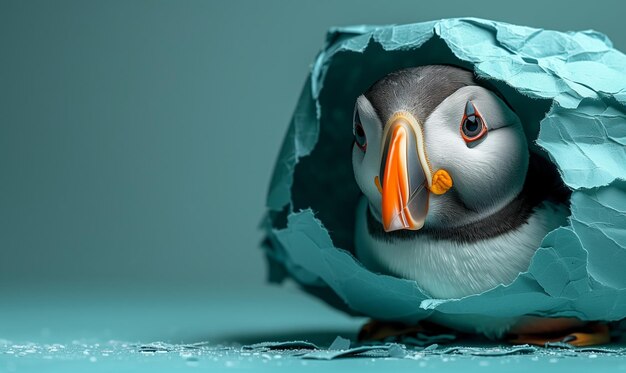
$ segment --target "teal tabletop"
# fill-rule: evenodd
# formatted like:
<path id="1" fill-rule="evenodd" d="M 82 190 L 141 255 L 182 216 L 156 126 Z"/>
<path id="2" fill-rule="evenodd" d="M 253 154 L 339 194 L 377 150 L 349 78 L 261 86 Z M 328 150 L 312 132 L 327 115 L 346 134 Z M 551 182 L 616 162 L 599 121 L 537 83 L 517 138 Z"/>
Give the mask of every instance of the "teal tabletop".
<path id="1" fill-rule="evenodd" d="M 626 370 L 626 358 L 620 344 L 577 351 L 566 348 L 540 348 L 492 343 L 466 345 L 439 343 L 420 347 L 399 345 L 366 346 L 359 351 L 353 348 L 356 334 L 365 319 L 349 317 L 306 295 L 291 285 L 207 290 L 194 284 L 147 284 L 139 286 L 121 284 L 79 285 L 4 288 L 0 312 L 0 372 L 51 372 L 230 371 L 234 370 L 257 371 L 441 371 L 484 372 L 495 371 L 520 372 L 532 369 L 536 371 L 567 372 L 599 369 Z"/>

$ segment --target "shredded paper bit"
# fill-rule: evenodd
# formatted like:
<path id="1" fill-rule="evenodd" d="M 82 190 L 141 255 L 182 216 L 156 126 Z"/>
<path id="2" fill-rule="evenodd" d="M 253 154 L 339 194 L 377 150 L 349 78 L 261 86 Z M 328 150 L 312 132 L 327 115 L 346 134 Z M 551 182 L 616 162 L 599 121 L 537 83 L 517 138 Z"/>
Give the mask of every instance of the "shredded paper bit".
<path id="1" fill-rule="evenodd" d="M 400 343 L 391 343 L 368 345 L 354 345 L 348 340 L 339 337 L 330 347 L 318 347 L 304 341 L 263 342 L 248 346 L 223 346 L 204 342 L 189 344 L 172 344 L 158 341 L 146 344 L 139 344 L 113 340 L 109 341 L 91 342 L 77 340 L 67 344 L 18 343 L 0 339 L 0 352 L 4 362 L 15 361 L 26 361 L 32 364 L 34 359 L 43 359 L 50 363 L 57 362 L 74 364 L 86 360 L 91 363 L 115 363 L 118 367 L 120 361 L 127 361 L 138 358 L 144 363 L 154 361 L 161 363 L 165 360 L 179 360 L 192 367 L 218 362 L 229 367 L 249 363 L 273 362 L 289 364 L 289 360 L 330 360 L 352 358 L 410 359 L 437 362 L 437 357 L 445 361 L 447 356 L 493 358 L 511 356 L 531 356 L 537 359 L 547 359 L 573 357 L 603 358 L 620 357 L 626 356 L 626 349 L 617 346 L 586 348 L 577 348 L 564 344 L 553 344 L 544 348 L 526 345 L 514 346 L 487 345 L 470 347 L 462 346 L 442 346 L 431 344 L 424 347 L 417 347 Z"/>
<path id="2" fill-rule="evenodd" d="M 274 282 L 290 276 L 308 291 L 348 312 L 380 319 L 414 323 L 434 313 L 457 314 L 478 314 L 500 317 L 531 315 L 558 317 L 574 316 L 586 320 L 618 320 L 626 317 L 626 80 L 626 56 L 613 48 L 607 37 L 595 31 L 561 32 L 538 29 L 479 19 L 463 18 L 396 26 L 362 26 L 330 29 L 326 44 L 315 60 L 292 119 L 277 161 L 267 200 L 268 213 L 263 223 L 267 233 L 265 248 Z M 428 64 L 452 64 L 473 70 L 480 79 L 489 80 L 505 97 L 521 118 L 528 138 L 535 139 L 530 149 L 545 155 L 555 164 L 564 182 L 571 190 L 571 214 L 566 225 L 548 233 L 534 256 L 528 270 L 520 274 L 513 283 L 496 287 L 483 293 L 458 299 L 432 299 L 412 281 L 374 273 L 363 267 L 353 255 L 354 212 L 359 193 L 351 168 L 351 115 L 356 97 L 375 81 L 388 73 L 401 68 Z"/>

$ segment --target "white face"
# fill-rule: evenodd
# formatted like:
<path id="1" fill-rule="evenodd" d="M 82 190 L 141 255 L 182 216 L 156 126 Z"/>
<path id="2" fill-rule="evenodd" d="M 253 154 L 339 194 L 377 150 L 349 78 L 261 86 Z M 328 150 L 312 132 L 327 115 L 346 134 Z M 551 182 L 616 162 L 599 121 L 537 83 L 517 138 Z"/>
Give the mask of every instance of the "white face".
<path id="1" fill-rule="evenodd" d="M 497 211 L 513 200 L 522 189 L 528 165 L 528 151 L 527 142 L 519 119 L 515 113 L 491 91 L 478 86 L 468 86 L 459 89 L 440 103 L 422 124 L 426 156 L 433 172 L 440 169 L 447 170 L 453 181 L 453 187 L 442 195 L 430 194 L 429 205 L 424 227 L 441 228 L 460 226 L 480 219 Z M 357 184 L 369 201 L 372 214 L 380 221 L 382 197 L 373 179 L 380 174 L 383 149 L 383 126 L 390 118 L 380 118 L 366 97 L 362 95 L 357 100 L 355 107 L 365 136 L 358 136 L 352 152 L 353 168 Z M 468 142 L 467 136 L 462 136 L 462 123 L 468 101 L 476 108 L 488 131 L 477 140 Z M 397 109 L 410 111 L 410 107 Z M 366 144 L 364 151 L 360 145 Z"/>

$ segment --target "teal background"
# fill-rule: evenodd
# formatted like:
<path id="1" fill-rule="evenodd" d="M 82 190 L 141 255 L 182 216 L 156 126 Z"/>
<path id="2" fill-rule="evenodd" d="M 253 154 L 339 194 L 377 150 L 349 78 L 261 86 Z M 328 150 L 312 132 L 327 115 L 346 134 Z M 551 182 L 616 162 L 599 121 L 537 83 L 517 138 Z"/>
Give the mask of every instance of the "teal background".
<path id="1" fill-rule="evenodd" d="M 384 2 L 342 1 L 4 1 L 0 1 L 0 282 L 85 281 L 196 281 L 207 287 L 258 283 L 264 281 L 264 262 L 257 246 L 262 234 L 255 228 L 264 212 L 264 200 L 275 158 L 310 64 L 323 42 L 325 30 L 334 25 L 404 23 L 460 16 L 475 16 L 558 30 L 594 29 L 608 34 L 618 49 L 626 50 L 622 1 L 567 2 L 563 1 L 490 2 L 472 1 L 402 1 Z"/>
<path id="2" fill-rule="evenodd" d="M 48 362 L 40 359 L 5 360 L 2 342 L 69 343 L 74 340 L 104 341 L 111 340 L 189 342 L 205 341 L 249 343 L 264 340 L 309 339 L 324 344 L 339 334 L 352 337 L 362 320 L 349 318 L 298 291 L 293 285 L 274 287 L 265 284 L 265 262 L 258 247 L 262 235 L 257 226 L 265 211 L 265 197 L 275 159 L 307 73 L 329 27 L 337 25 L 406 23 L 453 17 L 472 16 L 558 30 L 594 29 L 608 35 L 619 50 L 626 50 L 623 20 L 625 7 L 621 1 L 572 2 L 568 1 L 367 1 L 0 1 L 0 371 L 38 370 Z M 62 370 L 81 369 L 90 362 L 81 353 L 65 362 Z M 178 360 L 165 365 L 176 369 Z M 415 368 L 405 361 L 401 367 Z"/>

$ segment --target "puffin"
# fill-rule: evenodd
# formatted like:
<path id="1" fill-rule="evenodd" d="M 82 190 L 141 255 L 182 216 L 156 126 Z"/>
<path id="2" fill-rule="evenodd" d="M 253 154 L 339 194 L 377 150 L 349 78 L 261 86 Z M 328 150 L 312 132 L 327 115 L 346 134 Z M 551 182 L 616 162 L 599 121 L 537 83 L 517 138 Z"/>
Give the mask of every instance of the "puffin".
<path id="1" fill-rule="evenodd" d="M 424 293 L 435 299 L 460 298 L 484 292 L 501 284 L 507 285 L 528 268 L 532 258 L 547 233 L 567 223 L 569 213 L 569 191 L 563 184 L 554 166 L 539 153 L 531 150 L 520 118 L 499 92 L 488 82 L 480 79 L 471 71 L 453 65 L 427 65 L 394 71 L 377 81 L 356 99 L 353 117 L 352 165 L 356 182 L 362 194 L 356 209 L 355 232 L 355 256 L 370 271 L 415 281 Z M 448 315 L 435 312 L 421 325 L 397 327 L 383 321 L 372 320 L 362 327 L 360 339 L 381 339 L 407 331 L 441 327 L 465 333 L 482 335 L 492 339 L 540 345 L 550 342 L 562 341 L 578 346 L 602 344 L 609 341 L 608 325 L 598 323 L 589 323 L 573 318 L 545 318 L 534 316 L 495 318 L 482 315 Z"/>

